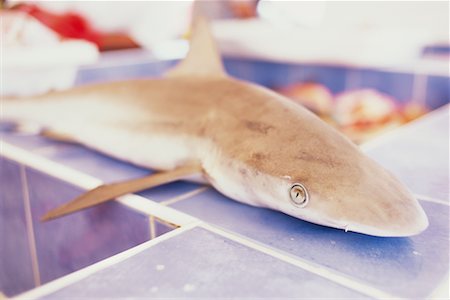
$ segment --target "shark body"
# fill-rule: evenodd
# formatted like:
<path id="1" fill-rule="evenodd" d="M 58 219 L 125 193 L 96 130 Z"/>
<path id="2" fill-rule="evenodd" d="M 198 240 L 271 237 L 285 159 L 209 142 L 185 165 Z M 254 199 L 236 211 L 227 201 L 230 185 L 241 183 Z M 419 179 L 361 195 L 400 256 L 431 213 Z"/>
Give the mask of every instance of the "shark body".
<path id="1" fill-rule="evenodd" d="M 145 167 L 161 170 L 172 170 L 187 165 L 198 163 L 201 167 L 204 180 L 226 196 L 247 204 L 278 210 L 295 217 L 318 224 L 376 236 L 407 236 L 421 233 L 428 225 L 427 217 L 417 201 L 399 180 L 365 155 L 346 138 L 301 106 L 266 88 L 229 77 L 225 73 L 211 37 L 204 22 L 200 22 L 195 30 L 190 53 L 186 59 L 164 77 L 159 79 L 134 80 L 86 86 L 26 99 L 4 101 L 2 117 L 15 120 L 31 120 L 57 133 L 70 137 L 80 143 L 111 156 Z M 296 197 L 301 197 L 302 203 L 296 202 Z"/>

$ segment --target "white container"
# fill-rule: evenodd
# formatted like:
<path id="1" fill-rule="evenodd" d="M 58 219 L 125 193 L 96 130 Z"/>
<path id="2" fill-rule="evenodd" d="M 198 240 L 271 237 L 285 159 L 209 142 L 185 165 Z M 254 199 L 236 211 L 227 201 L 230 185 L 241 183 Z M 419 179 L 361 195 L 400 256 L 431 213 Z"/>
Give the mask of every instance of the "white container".
<path id="1" fill-rule="evenodd" d="M 74 83 L 78 66 L 95 62 L 99 55 L 97 47 L 92 43 L 82 40 L 61 39 L 57 34 L 43 25 L 33 18 L 22 13 L 13 12 L 11 13 L 2 13 L 1 36 L 1 74 L 0 95 L 5 96 L 25 96 L 42 93 L 52 90 L 65 89 L 71 87 Z"/>

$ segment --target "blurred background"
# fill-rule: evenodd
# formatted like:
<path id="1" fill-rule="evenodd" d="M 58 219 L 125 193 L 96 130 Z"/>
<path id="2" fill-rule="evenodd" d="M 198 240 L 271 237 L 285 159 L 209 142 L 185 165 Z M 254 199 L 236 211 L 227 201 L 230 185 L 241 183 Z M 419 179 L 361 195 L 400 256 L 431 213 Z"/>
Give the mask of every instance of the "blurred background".
<path id="1" fill-rule="evenodd" d="M 69 1 L 28 2 L 24 1 L 2 1 L 2 94 L 19 96 L 42 93 L 56 89 L 97 82 L 159 76 L 187 53 L 190 22 L 195 14 L 204 14 L 211 20 L 212 30 L 222 52 L 227 70 L 233 76 L 262 84 L 283 94 L 314 112 L 359 144 L 387 130 L 397 127 L 447 103 L 449 99 L 449 3 L 426 1 L 419 2 L 371 1 L 364 2 L 314 1 L 224 0 L 220 1 L 151 1 L 143 2 L 115 1 L 111 2 Z"/>

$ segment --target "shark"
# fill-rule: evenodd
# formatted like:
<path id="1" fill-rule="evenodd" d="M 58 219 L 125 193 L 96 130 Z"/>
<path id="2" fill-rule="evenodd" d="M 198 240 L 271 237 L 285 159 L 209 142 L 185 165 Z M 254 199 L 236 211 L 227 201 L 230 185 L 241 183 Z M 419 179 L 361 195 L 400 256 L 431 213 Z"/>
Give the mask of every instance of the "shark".
<path id="1" fill-rule="evenodd" d="M 18 122 L 31 121 L 41 126 L 53 138 L 66 138 L 118 159 L 158 171 L 150 175 L 125 181 L 102 185 L 47 213 L 42 219 L 49 220 L 114 199 L 119 196 L 181 179 L 196 179 L 205 182 L 231 199 L 254 206 L 276 210 L 299 219 L 321 225 L 369 235 L 387 237 L 401 237 L 419 234 L 429 226 L 427 216 L 415 197 L 395 176 L 367 156 L 347 138 L 300 105 L 265 87 L 231 77 L 225 71 L 217 46 L 209 29 L 208 21 L 198 17 L 194 22 L 189 51 L 185 58 L 160 78 L 143 79 L 87 85 L 25 98 L 2 98 L 2 119 Z"/>

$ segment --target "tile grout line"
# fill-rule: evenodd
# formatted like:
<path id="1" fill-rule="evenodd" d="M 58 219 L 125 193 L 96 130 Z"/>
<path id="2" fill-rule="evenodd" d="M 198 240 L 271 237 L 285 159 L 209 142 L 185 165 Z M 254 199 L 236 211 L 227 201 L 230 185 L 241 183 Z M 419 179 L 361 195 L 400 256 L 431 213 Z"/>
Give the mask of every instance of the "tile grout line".
<path id="1" fill-rule="evenodd" d="M 168 227 L 173 228 L 178 228 L 179 226 L 175 224 L 170 223 L 161 219 L 155 218 L 155 224 L 159 223 Z M 204 222 L 203 220 L 199 220 L 199 221 Z"/>
<path id="2" fill-rule="evenodd" d="M 62 179 L 68 183 L 76 185 L 83 188 L 91 188 L 97 186 L 103 182 L 99 179 L 70 168 L 50 160 L 35 155 L 27 151 L 4 142 L 0 141 L 1 154 L 7 158 L 28 166 L 37 170 L 42 171 L 48 175 Z M 130 194 L 132 195 L 123 196 L 118 199 L 119 203 L 145 214 L 154 215 L 164 221 L 179 225 L 183 228 L 186 226 L 191 226 L 200 222 L 198 219 L 172 208 L 161 205 L 158 203 L 138 195 Z M 234 241 L 240 240 L 250 244 L 249 246 L 257 250 L 253 246 L 264 248 L 270 252 L 274 252 L 273 256 L 287 262 L 291 261 L 298 262 L 297 260 L 277 252 L 271 249 L 266 246 L 262 246 L 254 242 L 235 235 L 230 235 Z M 363 285 L 362 291 L 366 290 L 366 288 L 375 289 L 375 294 L 381 293 L 381 298 L 391 296 L 371 287 L 366 287 Z M 49 173 L 48 166 L 55 167 Z M 176 217 L 171 216 L 167 218 L 168 214 L 175 214 Z M 438 201 L 437 203 L 448 206 L 449 205 Z M 353 281 L 344 277 L 344 281 Z M 309 268 L 317 268 L 310 264 Z M 73 179 L 79 175 L 78 180 Z"/>
<path id="3" fill-rule="evenodd" d="M 119 203 L 126 207 L 134 210 L 145 215 L 150 215 L 165 221 L 172 224 L 179 226 L 187 225 L 198 220 L 198 219 L 192 216 L 185 213 L 166 206 L 161 205 L 158 203 L 144 197 L 133 194 L 128 194 L 130 195 L 123 196 L 116 199 Z"/>
<path id="4" fill-rule="evenodd" d="M 4 157 L 42 172 L 46 174 L 60 179 L 81 188 L 87 189 L 94 188 L 103 183 L 100 179 L 94 177 L 83 173 L 45 158 L 32 153 L 16 146 L 14 146 L 3 141 L 0 141 L 2 148 L 1 155 Z"/>
<path id="5" fill-rule="evenodd" d="M 36 155 L 30 152 L 4 142 L 0 140 L 1 155 L 8 159 L 12 160 L 21 164 L 68 183 L 84 189 L 91 189 L 103 184 L 102 180 L 45 158 Z M 170 207 L 162 205 L 154 201 L 135 194 L 129 194 L 116 198 L 117 202 L 127 207 L 147 215 L 152 215 L 173 224 L 180 225 L 185 225 L 197 219 L 194 217 Z"/>
<path id="6" fill-rule="evenodd" d="M 27 235 L 32 266 L 33 275 L 34 283 L 36 287 L 41 285 L 41 280 L 40 276 L 39 263 L 37 255 L 37 250 L 32 217 L 30 200 L 29 193 L 28 182 L 24 165 L 20 165 L 20 175 L 22 188 L 22 192 L 24 205 L 24 209 L 26 221 Z"/>
<path id="7" fill-rule="evenodd" d="M 429 75 L 426 74 L 422 72 L 423 64 L 419 64 L 414 71 L 413 76 L 414 76 L 413 80 L 412 97 L 412 102 L 423 106 L 426 106 L 426 95 L 428 87 L 428 81 Z"/>
<path id="8" fill-rule="evenodd" d="M 159 202 L 159 204 L 166 206 L 169 206 L 180 201 L 184 200 L 201 193 L 206 190 L 209 189 L 209 186 L 203 186 L 191 191 L 187 192 L 164 201 Z"/>
<path id="9" fill-rule="evenodd" d="M 155 220 L 154 216 L 151 215 L 149 218 L 149 225 L 150 239 L 152 239 L 156 238 L 155 225 Z"/>
<path id="10" fill-rule="evenodd" d="M 14 297 L 11 299 L 18 300 L 27 300 L 40 298 L 62 289 L 70 285 L 82 280 L 95 273 L 126 260 L 158 244 L 181 234 L 198 226 L 202 223 L 198 221 L 187 225 L 182 226 L 160 236 L 129 249 L 107 258 L 84 268 L 59 278 L 49 282 L 39 287 L 27 292 L 25 292 Z"/>
<path id="11" fill-rule="evenodd" d="M 213 225 L 206 223 L 200 223 L 198 226 L 209 231 L 217 234 L 260 252 L 295 266 L 345 287 L 371 297 L 378 299 L 397 299 L 398 297 L 382 291 L 376 288 L 361 282 L 320 265 L 308 261 L 298 257 L 294 257 L 286 254 L 282 251 L 277 251 L 277 250 L 253 240 L 222 229 Z"/>

